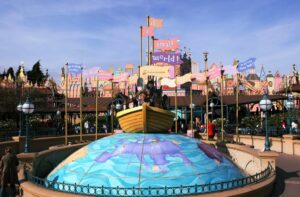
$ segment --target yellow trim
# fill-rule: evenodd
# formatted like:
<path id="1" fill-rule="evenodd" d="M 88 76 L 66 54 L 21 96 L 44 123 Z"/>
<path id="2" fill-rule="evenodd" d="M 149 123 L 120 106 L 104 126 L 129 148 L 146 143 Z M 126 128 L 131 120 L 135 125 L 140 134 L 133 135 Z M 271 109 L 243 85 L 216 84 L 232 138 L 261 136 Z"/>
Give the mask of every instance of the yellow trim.
<path id="1" fill-rule="evenodd" d="M 129 109 L 124 110 L 117 113 L 116 117 L 118 118 L 130 113 L 138 111 L 141 111 L 142 110 L 142 106 L 137 106 L 139 107 L 136 107 Z M 163 113 L 170 116 L 174 116 L 176 115 L 172 112 L 170 112 L 166 110 L 156 107 L 147 106 L 147 110 L 155 111 L 158 112 Z"/>

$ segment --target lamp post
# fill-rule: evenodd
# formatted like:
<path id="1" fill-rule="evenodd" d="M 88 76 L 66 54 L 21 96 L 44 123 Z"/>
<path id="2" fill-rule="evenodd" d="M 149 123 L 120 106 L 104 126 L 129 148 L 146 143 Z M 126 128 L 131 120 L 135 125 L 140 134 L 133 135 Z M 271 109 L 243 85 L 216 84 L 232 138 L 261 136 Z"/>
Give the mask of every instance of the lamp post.
<path id="1" fill-rule="evenodd" d="M 110 111 L 111 119 L 111 131 L 113 134 L 114 130 L 114 116 L 113 118 L 114 114 L 114 110 L 115 106 L 112 102 Z"/>
<path id="2" fill-rule="evenodd" d="M 22 103 L 20 102 L 17 107 L 17 111 L 19 111 L 20 120 L 19 121 L 19 136 L 23 135 L 22 134 L 22 123 L 23 125 L 22 116 Z"/>
<path id="3" fill-rule="evenodd" d="M 61 111 L 58 110 L 56 113 L 57 119 L 57 129 L 56 133 L 59 134 L 60 134 L 61 130 Z"/>
<path id="4" fill-rule="evenodd" d="M 294 108 L 293 95 L 288 95 L 288 99 L 285 104 L 286 107 L 288 111 L 287 128 L 288 126 L 289 134 L 292 135 L 292 131 L 291 122 L 292 122 L 291 117 L 291 110 Z"/>
<path id="5" fill-rule="evenodd" d="M 118 102 L 115 106 L 116 112 L 117 113 L 119 111 L 123 109 L 123 108 L 122 104 Z M 117 129 L 120 129 L 119 124 L 118 122 Z"/>
<path id="6" fill-rule="evenodd" d="M 212 119 L 213 121 L 213 111 L 214 105 L 213 101 L 211 101 L 210 106 L 211 107 Z"/>
<path id="7" fill-rule="evenodd" d="M 206 79 L 205 83 L 206 81 L 205 85 L 206 99 L 206 115 L 205 119 L 206 125 L 206 131 L 208 131 L 208 83 L 209 79 L 208 74 L 208 63 L 207 65 L 208 57 L 208 52 L 204 52 L 203 54 L 204 54 L 205 70 L 205 77 Z"/>
<path id="8" fill-rule="evenodd" d="M 30 98 L 28 96 L 26 101 L 22 106 L 22 110 L 25 114 L 26 122 L 26 130 L 25 143 L 25 147 L 24 151 L 25 153 L 29 152 L 29 125 L 30 127 L 29 122 L 29 115 L 33 113 L 34 109 L 34 105 L 32 103 Z"/>
<path id="9" fill-rule="evenodd" d="M 195 108 L 195 104 L 193 103 L 190 104 L 191 115 L 190 113 L 191 118 L 190 123 L 191 129 L 192 134 L 193 132 L 193 109 Z"/>
<path id="10" fill-rule="evenodd" d="M 268 129 L 267 117 L 268 113 L 267 112 L 271 109 L 272 105 L 272 103 L 270 99 L 269 101 L 267 94 L 265 93 L 259 103 L 260 108 L 264 111 L 265 115 L 265 130 L 266 134 L 265 141 L 265 147 L 264 151 L 270 151 L 270 145 Z"/>

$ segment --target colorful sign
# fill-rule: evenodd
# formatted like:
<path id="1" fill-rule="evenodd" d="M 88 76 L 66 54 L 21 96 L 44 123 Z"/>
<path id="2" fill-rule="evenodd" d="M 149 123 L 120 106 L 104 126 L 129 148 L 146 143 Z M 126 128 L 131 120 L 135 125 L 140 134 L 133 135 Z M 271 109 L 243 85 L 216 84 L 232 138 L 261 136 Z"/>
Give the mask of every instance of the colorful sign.
<path id="1" fill-rule="evenodd" d="M 256 60 L 256 58 L 249 58 L 249 59 L 245 61 L 238 64 L 238 72 L 243 72 L 248 70 L 252 68 L 255 68 L 255 64 L 254 63 Z"/>
<path id="2" fill-rule="evenodd" d="M 145 37 L 150 36 L 154 36 L 154 28 L 152 27 L 142 27 L 142 36 Z"/>
<path id="3" fill-rule="evenodd" d="M 158 19 L 150 17 L 149 20 L 149 26 L 155 28 L 161 28 L 163 23 L 163 20 L 162 19 Z"/>
<path id="4" fill-rule="evenodd" d="M 160 63 L 160 62 L 162 63 L 166 63 L 172 65 L 178 65 L 182 63 L 183 63 L 180 57 L 180 53 L 169 53 L 159 52 L 155 52 L 151 54 L 151 64 Z"/>
<path id="5" fill-rule="evenodd" d="M 179 48 L 179 46 L 178 39 L 176 38 L 170 38 L 172 39 L 164 40 L 154 40 L 154 48 L 159 50 L 164 51 L 175 50 Z"/>

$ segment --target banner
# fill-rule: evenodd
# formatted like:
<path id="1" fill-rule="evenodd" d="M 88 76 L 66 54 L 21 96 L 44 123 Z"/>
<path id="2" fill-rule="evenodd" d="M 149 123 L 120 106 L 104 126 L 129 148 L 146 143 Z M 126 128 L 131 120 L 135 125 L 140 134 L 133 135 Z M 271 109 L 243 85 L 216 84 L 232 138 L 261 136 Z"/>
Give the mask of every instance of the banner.
<path id="1" fill-rule="evenodd" d="M 163 23 L 163 20 L 162 19 L 158 19 L 150 17 L 149 20 L 149 26 L 155 28 L 161 28 Z"/>
<path id="2" fill-rule="evenodd" d="M 174 79 L 165 78 L 161 79 L 161 85 L 163 86 L 167 86 L 172 88 L 176 87 L 175 79 Z"/>
<path id="3" fill-rule="evenodd" d="M 256 58 L 251 58 L 247 60 L 238 64 L 238 72 L 243 72 L 248 70 L 252 68 L 255 68 L 255 64 L 254 63 L 256 60 Z"/>
<path id="4" fill-rule="evenodd" d="M 207 74 L 210 80 L 211 80 L 217 77 L 221 76 L 221 68 L 214 66 L 216 67 L 211 68 L 208 72 Z"/>
<path id="5" fill-rule="evenodd" d="M 236 75 L 237 71 L 236 70 L 236 66 L 228 65 L 223 67 L 224 73 L 224 75 Z"/>
<path id="6" fill-rule="evenodd" d="M 166 63 L 172 65 L 178 65 L 182 63 L 183 63 L 181 59 L 180 58 L 180 53 L 169 53 L 159 52 L 155 52 L 151 54 L 151 64 L 160 63 L 160 62 L 162 63 Z"/>
<path id="7" fill-rule="evenodd" d="M 188 82 L 192 82 L 191 81 L 192 74 L 190 73 L 189 73 L 185 74 L 186 75 L 176 77 L 176 79 L 177 81 L 176 80 L 177 85 L 181 85 Z"/>
<path id="8" fill-rule="evenodd" d="M 170 38 L 172 39 L 164 40 L 154 40 L 154 48 L 162 51 L 175 50 L 179 48 L 178 39 L 176 38 Z"/>
<path id="9" fill-rule="evenodd" d="M 121 73 L 120 74 L 116 76 L 115 74 L 113 77 L 113 81 L 116 82 L 124 82 L 128 80 L 129 74 L 130 73 L 123 72 Z"/>
<path id="10" fill-rule="evenodd" d="M 142 78 L 147 79 L 148 76 L 163 77 L 161 78 L 168 77 L 169 77 L 169 66 L 143 66 L 139 68 L 141 69 L 140 70 L 141 76 Z"/>
<path id="11" fill-rule="evenodd" d="M 112 72 L 107 71 L 103 70 L 100 70 L 98 73 L 98 79 L 103 81 L 107 81 L 112 80 L 113 77 Z"/>
<path id="12" fill-rule="evenodd" d="M 191 77 L 191 78 L 196 80 L 200 83 L 205 83 L 206 79 L 205 74 L 204 72 L 200 73 L 193 73 Z"/>
<path id="13" fill-rule="evenodd" d="M 152 27 L 142 27 L 142 36 L 145 37 L 150 36 L 154 36 L 154 28 Z"/>
<path id="14" fill-rule="evenodd" d="M 94 68 L 86 69 L 83 71 L 83 78 L 85 79 L 97 76 L 97 74 L 100 69 L 99 67 L 92 67 Z"/>
<path id="15" fill-rule="evenodd" d="M 67 63 L 68 73 L 70 73 L 72 75 L 76 75 L 81 73 L 81 69 L 82 65 L 80 64 Z"/>
<path id="16" fill-rule="evenodd" d="M 129 77 L 128 81 L 129 85 L 135 85 L 137 83 L 138 75 L 136 74 L 132 76 L 129 76 Z"/>

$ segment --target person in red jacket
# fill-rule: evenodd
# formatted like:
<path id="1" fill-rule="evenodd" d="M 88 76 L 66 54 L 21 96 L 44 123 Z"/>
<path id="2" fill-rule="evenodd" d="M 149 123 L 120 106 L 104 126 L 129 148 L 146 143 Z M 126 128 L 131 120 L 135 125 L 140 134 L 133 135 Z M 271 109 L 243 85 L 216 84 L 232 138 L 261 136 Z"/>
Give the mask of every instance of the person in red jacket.
<path id="1" fill-rule="evenodd" d="M 208 139 L 211 140 L 214 138 L 215 132 L 215 127 L 214 123 L 210 120 L 208 122 L 208 130 L 207 135 L 208 133 Z"/>

